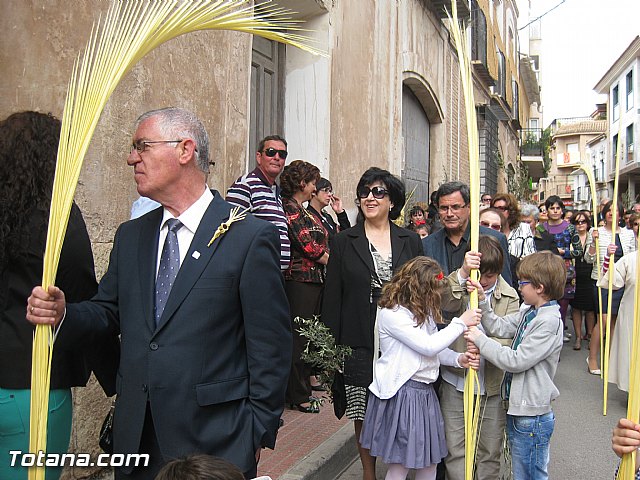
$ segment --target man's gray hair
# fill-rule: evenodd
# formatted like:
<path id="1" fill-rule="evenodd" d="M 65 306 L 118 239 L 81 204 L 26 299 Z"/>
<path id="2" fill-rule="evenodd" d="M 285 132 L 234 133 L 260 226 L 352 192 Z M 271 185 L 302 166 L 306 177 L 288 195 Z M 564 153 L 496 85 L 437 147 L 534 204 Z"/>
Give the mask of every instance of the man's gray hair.
<path id="1" fill-rule="evenodd" d="M 169 107 L 150 111 L 143 114 L 136 120 L 136 129 L 142 123 L 148 119 L 153 118 L 158 118 L 158 126 L 162 134 L 168 138 L 162 140 L 185 139 L 190 139 L 194 141 L 196 145 L 196 164 L 205 174 L 209 174 L 209 139 L 205 127 L 195 114 L 187 110 L 176 107 Z"/>

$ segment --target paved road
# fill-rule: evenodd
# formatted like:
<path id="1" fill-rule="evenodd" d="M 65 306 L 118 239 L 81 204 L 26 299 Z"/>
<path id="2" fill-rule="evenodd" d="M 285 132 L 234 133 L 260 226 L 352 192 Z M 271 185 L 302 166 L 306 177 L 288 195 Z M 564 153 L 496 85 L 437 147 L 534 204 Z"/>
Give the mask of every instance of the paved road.
<path id="1" fill-rule="evenodd" d="M 620 416 L 626 416 L 627 393 L 619 391 L 615 385 L 610 384 L 607 416 L 602 416 L 602 383 L 601 378 L 588 374 L 585 359 L 587 355 L 584 343 L 582 351 L 572 351 L 572 342 L 565 344 L 555 381 L 562 395 L 554 403 L 554 411 L 556 415 L 556 425 L 552 440 L 552 446 L 549 472 L 551 480 L 588 479 L 612 479 L 617 460 L 611 449 L 611 430 Z M 337 480 L 361 480 L 361 471 L 359 461 L 355 461 Z M 378 479 L 384 479 L 384 469 L 380 469 Z"/>

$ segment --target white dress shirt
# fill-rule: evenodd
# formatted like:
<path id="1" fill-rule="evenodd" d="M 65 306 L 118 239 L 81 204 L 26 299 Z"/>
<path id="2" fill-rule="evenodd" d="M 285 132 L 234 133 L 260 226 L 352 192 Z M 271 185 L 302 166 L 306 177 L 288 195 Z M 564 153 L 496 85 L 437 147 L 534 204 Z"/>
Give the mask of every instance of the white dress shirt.
<path id="1" fill-rule="evenodd" d="M 195 202 L 177 218 L 183 225 L 177 232 L 177 237 L 179 246 L 180 262 L 181 266 L 197 229 L 209 205 L 213 199 L 213 194 L 205 184 L 204 191 L 200 198 Z M 165 208 L 163 211 L 163 217 L 159 234 L 159 238 L 156 267 L 156 277 L 158 270 L 163 247 L 168 231 L 167 220 L 175 217 Z M 211 236 L 215 231 L 217 225 L 211 226 Z"/>

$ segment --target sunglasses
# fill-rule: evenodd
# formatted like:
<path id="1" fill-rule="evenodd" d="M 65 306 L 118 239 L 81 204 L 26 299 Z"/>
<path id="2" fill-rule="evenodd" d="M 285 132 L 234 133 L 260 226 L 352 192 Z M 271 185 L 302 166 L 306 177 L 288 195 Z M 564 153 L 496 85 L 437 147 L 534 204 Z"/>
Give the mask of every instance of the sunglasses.
<path id="1" fill-rule="evenodd" d="M 501 224 L 492 224 L 486 221 L 480 221 L 480 225 L 484 226 L 485 227 L 490 228 L 494 230 L 499 231 L 501 230 Z"/>
<path id="2" fill-rule="evenodd" d="M 270 147 L 266 149 L 262 152 L 268 157 L 273 157 L 277 154 L 279 155 L 281 159 L 285 160 L 288 156 L 288 152 L 285 150 L 281 150 Z"/>
<path id="3" fill-rule="evenodd" d="M 375 199 L 382 199 L 390 192 L 382 187 L 376 186 L 370 188 L 365 186 L 361 188 L 357 192 L 358 198 L 363 199 L 367 198 L 369 195 L 371 193 Z"/>
<path id="4" fill-rule="evenodd" d="M 325 187 L 318 190 L 321 191 L 322 191 L 328 194 L 331 194 L 332 192 L 332 187 Z"/>
<path id="5" fill-rule="evenodd" d="M 585 220 L 577 220 L 575 223 L 579 225 L 586 224 L 587 224 L 587 221 Z"/>
<path id="6" fill-rule="evenodd" d="M 494 205 L 493 209 L 494 208 L 501 211 L 505 211 L 509 210 L 509 207 L 505 206 L 500 206 Z"/>

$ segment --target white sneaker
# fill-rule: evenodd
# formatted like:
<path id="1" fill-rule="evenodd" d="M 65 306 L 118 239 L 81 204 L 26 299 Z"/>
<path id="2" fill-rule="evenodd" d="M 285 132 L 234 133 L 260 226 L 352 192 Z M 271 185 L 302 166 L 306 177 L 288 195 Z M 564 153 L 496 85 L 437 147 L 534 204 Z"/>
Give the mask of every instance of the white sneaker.
<path id="1" fill-rule="evenodd" d="M 569 333 L 565 333 L 563 337 L 563 342 L 566 343 L 570 342 L 571 340 L 571 334 Z"/>

